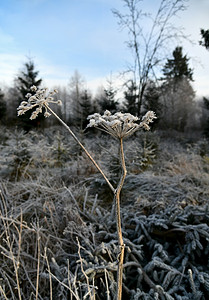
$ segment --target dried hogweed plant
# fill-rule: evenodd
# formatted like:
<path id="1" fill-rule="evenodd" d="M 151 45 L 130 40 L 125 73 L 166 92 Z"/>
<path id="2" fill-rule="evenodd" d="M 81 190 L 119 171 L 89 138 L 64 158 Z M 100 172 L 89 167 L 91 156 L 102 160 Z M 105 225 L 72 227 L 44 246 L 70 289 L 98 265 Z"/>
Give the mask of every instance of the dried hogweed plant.
<path id="1" fill-rule="evenodd" d="M 44 108 L 44 116 L 48 118 L 51 114 L 54 115 L 67 130 L 83 150 L 103 177 L 112 191 L 114 196 L 114 201 L 117 230 L 119 248 L 117 278 L 116 300 L 122 300 L 122 288 L 123 266 L 125 245 L 123 240 L 121 224 L 120 207 L 120 195 L 127 172 L 125 163 L 125 159 L 123 145 L 123 140 L 131 135 L 138 130 L 141 129 L 150 130 L 149 124 L 156 118 L 155 112 L 149 111 L 140 119 L 128 113 L 124 113 L 118 112 L 114 114 L 106 110 L 103 115 L 96 113 L 88 116 L 89 123 L 86 127 L 95 127 L 111 135 L 114 139 L 118 140 L 119 144 L 120 162 L 122 171 L 120 179 L 116 188 L 115 189 L 94 159 L 72 131 L 67 125 L 49 106 L 50 103 L 55 103 L 61 106 L 61 100 L 55 101 L 52 97 L 57 93 L 57 89 L 48 93 L 46 88 L 38 90 L 36 86 L 32 86 L 31 91 L 36 93 L 33 95 L 29 93 L 25 96 L 29 101 L 23 101 L 18 108 L 18 116 L 23 114 L 29 110 L 36 108 L 32 113 L 30 119 L 35 119 L 39 113 L 42 113 Z"/>

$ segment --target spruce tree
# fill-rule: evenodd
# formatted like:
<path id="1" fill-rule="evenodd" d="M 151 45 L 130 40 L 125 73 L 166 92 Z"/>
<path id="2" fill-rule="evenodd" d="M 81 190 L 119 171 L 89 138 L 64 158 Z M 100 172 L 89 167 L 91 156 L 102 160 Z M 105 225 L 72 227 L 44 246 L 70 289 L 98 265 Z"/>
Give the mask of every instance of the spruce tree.
<path id="1" fill-rule="evenodd" d="M 31 93 L 30 87 L 33 86 L 40 87 L 42 80 L 37 78 L 39 73 L 39 72 L 35 70 L 35 66 L 33 61 L 30 58 L 24 65 L 23 69 L 17 77 L 15 81 L 17 92 L 18 90 L 18 102 L 20 103 L 26 99 L 25 96 L 29 93 Z M 34 127 L 38 127 L 43 123 L 44 117 L 43 115 L 39 115 L 35 120 L 30 120 L 29 118 L 31 114 L 31 112 L 29 112 L 17 118 L 20 120 L 19 125 L 26 131 L 28 131 Z"/>
<path id="2" fill-rule="evenodd" d="M 203 98 L 204 108 L 208 111 L 208 115 L 205 123 L 204 130 L 204 134 L 208 139 L 209 137 L 209 99 L 208 99 L 204 97 Z"/>
<path id="3" fill-rule="evenodd" d="M 6 103 L 4 99 L 4 95 L 2 91 L 1 90 L 0 88 L 0 122 L 3 122 L 5 118 L 6 114 L 7 106 L 6 108 Z"/>
<path id="4" fill-rule="evenodd" d="M 199 43 L 207 49 L 209 49 L 209 29 L 207 30 L 201 29 L 200 31 L 202 39 Z"/>
<path id="5" fill-rule="evenodd" d="M 186 55 L 183 55 L 182 51 L 182 47 L 176 47 L 173 53 L 173 59 L 168 59 L 162 71 L 164 76 L 163 79 L 164 81 L 161 87 L 162 95 L 163 112 L 163 116 L 165 123 L 166 128 L 169 127 L 180 131 L 184 131 L 188 123 L 189 116 L 193 113 L 193 102 L 195 94 L 190 82 L 193 81 L 193 72 L 189 65 L 189 60 Z"/>
<path id="6" fill-rule="evenodd" d="M 79 103 L 80 105 L 80 112 L 79 117 L 80 127 L 82 130 L 86 128 L 86 127 L 89 122 L 87 119 L 88 115 L 94 113 L 92 105 L 92 98 L 90 94 L 87 90 L 84 90 L 83 94 Z"/>
<path id="7" fill-rule="evenodd" d="M 147 86 L 144 96 L 144 108 L 147 112 L 148 111 L 150 110 L 155 112 L 157 116 L 157 118 L 154 122 L 154 124 L 158 123 L 160 119 L 160 116 L 162 112 L 162 109 L 160 101 L 160 90 L 152 80 Z"/>
<path id="8" fill-rule="evenodd" d="M 118 106 L 118 102 L 115 98 L 117 92 L 114 88 L 112 84 L 112 83 L 111 79 L 110 81 L 107 81 L 108 85 L 106 89 L 104 89 L 103 93 L 98 101 L 99 105 L 101 109 L 101 112 L 105 112 L 103 111 L 108 110 L 112 113 L 118 112 L 117 111 Z"/>
<path id="9" fill-rule="evenodd" d="M 138 97 L 137 92 L 137 88 L 135 82 L 132 80 L 131 80 L 126 83 L 126 88 L 127 88 L 124 93 L 124 99 L 123 104 L 124 112 L 130 113 L 133 115 L 137 115 L 137 101 Z"/>
<path id="10" fill-rule="evenodd" d="M 173 57 L 172 59 L 168 59 L 163 69 L 164 78 L 168 79 L 172 79 L 179 80 L 177 79 L 187 78 L 187 79 L 192 81 L 193 80 L 192 75 L 193 77 L 193 72 L 191 68 L 189 68 L 188 64 L 189 60 L 186 55 L 183 55 L 182 51 L 182 47 L 176 47 L 174 51 L 173 52 Z"/>

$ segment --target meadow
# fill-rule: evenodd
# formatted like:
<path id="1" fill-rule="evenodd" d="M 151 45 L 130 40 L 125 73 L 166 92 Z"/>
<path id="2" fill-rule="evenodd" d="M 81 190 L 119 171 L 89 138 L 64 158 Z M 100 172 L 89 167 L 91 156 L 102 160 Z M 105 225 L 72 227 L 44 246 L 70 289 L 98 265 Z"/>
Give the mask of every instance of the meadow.
<path id="1" fill-rule="evenodd" d="M 112 192 L 103 178 L 63 127 L 55 126 L 41 131 L 31 131 L 27 134 L 18 129 L 0 128 L 0 249 L 0 299 L 22 300 L 37 299 L 45 300 L 90 299 L 114 299 L 118 257 L 118 244 Z M 124 142 L 127 173 L 121 195 L 121 208 L 122 230 L 125 246 L 123 281 L 123 299 L 171 300 L 208 299 L 209 289 L 209 141 L 201 137 L 197 138 L 175 132 L 138 132 Z M 92 128 L 84 134 L 79 132 L 79 138 L 102 168 L 114 187 L 120 176 L 120 164 L 118 160 L 118 146 L 115 140 L 102 133 L 96 133 Z"/>

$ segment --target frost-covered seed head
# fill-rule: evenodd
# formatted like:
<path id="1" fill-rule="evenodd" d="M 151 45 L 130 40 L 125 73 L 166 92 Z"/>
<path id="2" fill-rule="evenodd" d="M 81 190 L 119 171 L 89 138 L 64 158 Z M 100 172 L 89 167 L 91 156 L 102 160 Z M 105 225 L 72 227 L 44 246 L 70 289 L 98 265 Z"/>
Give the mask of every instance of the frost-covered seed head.
<path id="1" fill-rule="evenodd" d="M 38 91 L 37 90 L 37 88 L 34 84 L 33 86 L 31 86 L 30 90 L 34 92 Z"/>
<path id="2" fill-rule="evenodd" d="M 45 117 L 49 117 L 51 114 L 50 113 L 46 111 L 44 114 Z"/>
<path id="3" fill-rule="evenodd" d="M 39 89 L 38 90 L 36 86 L 33 86 L 29 89 L 33 92 L 35 92 L 34 96 L 30 93 L 26 94 L 26 98 L 28 98 L 28 102 L 26 101 L 22 101 L 17 109 L 18 111 L 18 116 L 22 115 L 29 110 L 34 108 L 37 107 L 35 111 L 33 111 L 30 118 L 32 120 L 34 119 L 39 115 L 37 114 L 42 113 L 43 106 L 45 110 L 44 117 L 48 117 L 51 115 L 47 110 L 49 103 L 55 103 L 59 105 L 63 104 L 62 103 L 61 100 L 54 100 L 54 95 L 58 93 L 56 89 L 52 91 L 47 94 L 47 88 Z"/>
<path id="4" fill-rule="evenodd" d="M 33 95 L 31 93 L 27 93 L 25 97 L 28 98 L 29 98 Z"/>
<path id="5" fill-rule="evenodd" d="M 144 128 L 144 129 L 148 130 L 150 129 L 149 125 L 156 117 L 155 113 L 151 111 L 148 111 L 139 124 L 134 122 L 139 121 L 139 118 L 130 114 L 131 113 L 126 113 L 118 112 L 112 115 L 110 111 L 106 110 L 103 115 L 96 113 L 88 116 L 89 123 L 86 127 L 96 127 L 101 130 L 111 135 L 115 138 L 124 138 L 129 136 L 134 133 L 134 132 L 140 128 Z"/>
<path id="6" fill-rule="evenodd" d="M 142 118 L 142 120 L 139 125 L 141 125 L 141 127 L 142 127 L 146 130 L 150 130 L 149 123 L 152 123 L 154 119 L 156 119 L 157 118 L 154 112 L 152 111 L 148 111 Z"/>

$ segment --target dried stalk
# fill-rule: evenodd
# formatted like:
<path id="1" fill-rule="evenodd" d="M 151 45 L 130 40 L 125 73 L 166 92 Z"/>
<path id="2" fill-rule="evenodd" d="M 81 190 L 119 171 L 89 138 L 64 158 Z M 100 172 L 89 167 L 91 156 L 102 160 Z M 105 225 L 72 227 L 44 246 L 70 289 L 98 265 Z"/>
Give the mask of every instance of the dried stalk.
<path id="1" fill-rule="evenodd" d="M 123 241 L 121 224 L 120 203 L 120 193 L 126 176 L 127 172 L 125 164 L 125 160 L 123 146 L 123 141 L 121 137 L 120 139 L 120 161 L 122 169 L 122 172 L 120 180 L 116 189 L 115 196 L 116 216 L 117 230 L 118 238 L 118 242 L 120 249 L 120 251 L 118 256 L 118 260 L 117 281 L 117 289 L 116 298 L 117 300 L 121 300 L 122 296 L 122 287 L 123 267 L 124 254 L 125 246 Z"/>
<path id="2" fill-rule="evenodd" d="M 4 297 L 5 300 L 9 300 L 6 295 L 4 291 L 4 290 L 0 284 L 0 292 Z"/>
<path id="3" fill-rule="evenodd" d="M 47 249 L 45 246 L 44 251 L 44 257 L 46 261 L 49 274 L 49 281 L 50 295 L 50 300 L 53 300 L 52 295 L 53 297 L 52 288 L 52 280 L 50 267 L 47 255 Z"/>
<path id="4" fill-rule="evenodd" d="M 37 224 L 37 262 L 38 260 L 37 265 L 37 271 L 36 286 L 36 294 L 35 299 L 38 300 L 39 292 L 38 293 L 39 289 L 39 280 L 40 264 L 40 231 L 39 224 Z"/>

